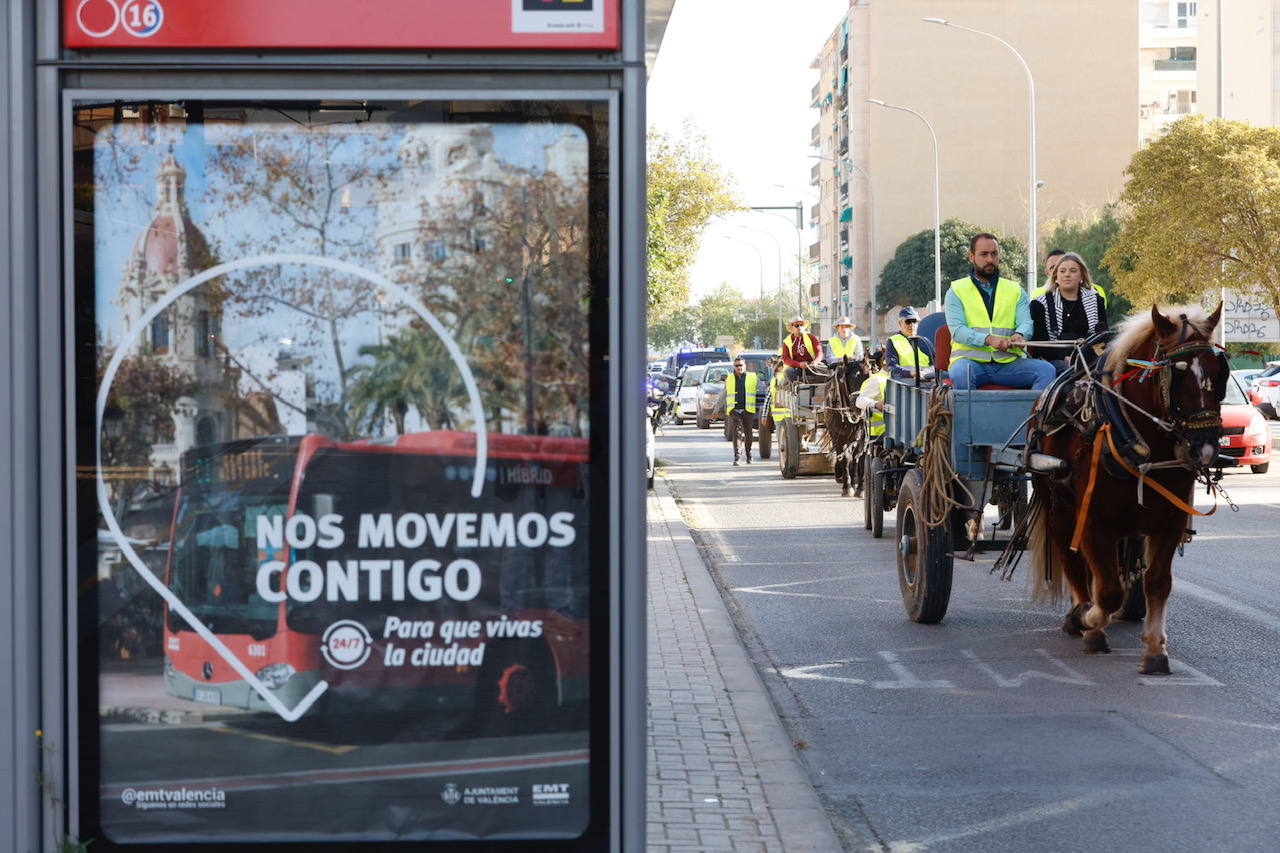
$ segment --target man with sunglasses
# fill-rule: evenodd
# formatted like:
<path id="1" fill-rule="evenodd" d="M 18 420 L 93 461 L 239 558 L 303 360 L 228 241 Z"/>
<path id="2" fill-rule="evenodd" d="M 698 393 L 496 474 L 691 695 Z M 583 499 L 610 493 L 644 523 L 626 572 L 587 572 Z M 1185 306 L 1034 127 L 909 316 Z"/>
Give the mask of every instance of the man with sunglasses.
<path id="1" fill-rule="evenodd" d="M 725 411 L 733 447 L 734 459 L 733 464 L 736 468 L 740 463 L 740 435 L 745 447 L 746 463 L 750 466 L 752 459 L 752 430 L 754 425 L 756 410 L 756 396 L 759 378 L 757 374 L 747 370 L 744 360 L 739 357 L 733 361 L 733 373 L 726 377 L 725 384 L 726 401 Z"/>
<path id="2" fill-rule="evenodd" d="M 782 342 L 780 354 L 786 366 L 786 377 L 789 382 L 794 382 L 801 378 L 814 362 L 822 362 L 823 354 L 822 344 L 816 336 L 803 330 L 807 323 L 801 316 L 794 316 L 787 322 L 791 333 Z"/>
<path id="3" fill-rule="evenodd" d="M 900 309 L 898 317 L 899 332 L 892 335 L 888 338 L 885 356 L 885 367 L 892 376 L 914 378 L 918 368 L 921 378 L 930 378 L 933 372 L 932 367 L 933 350 L 932 343 L 916 335 L 920 320 L 917 310 L 910 306 Z"/>

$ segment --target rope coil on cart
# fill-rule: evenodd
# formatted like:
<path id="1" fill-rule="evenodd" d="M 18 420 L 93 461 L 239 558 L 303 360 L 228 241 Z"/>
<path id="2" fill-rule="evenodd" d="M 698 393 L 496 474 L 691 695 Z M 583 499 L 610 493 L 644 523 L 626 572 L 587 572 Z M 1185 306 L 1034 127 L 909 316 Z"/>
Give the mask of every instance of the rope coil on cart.
<path id="1" fill-rule="evenodd" d="M 948 389 L 944 386 L 937 386 L 930 393 L 922 441 L 923 449 L 919 467 L 923 475 L 923 521 L 928 528 L 937 527 L 945 523 L 953 509 L 973 509 L 971 495 L 969 501 L 959 501 L 951 496 L 950 485 L 956 483 L 961 493 L 968 495 L 968 490 L 954 468 L 951 451 L 953 414 L 947 400 Z"/>

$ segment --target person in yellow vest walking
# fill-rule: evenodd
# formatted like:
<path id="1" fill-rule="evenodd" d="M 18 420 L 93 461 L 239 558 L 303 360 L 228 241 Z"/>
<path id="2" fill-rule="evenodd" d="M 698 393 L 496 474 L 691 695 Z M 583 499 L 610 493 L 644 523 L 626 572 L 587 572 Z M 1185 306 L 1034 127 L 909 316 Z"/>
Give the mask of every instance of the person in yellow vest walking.
<path id="1" fill-rule="evenodd" d="M 725 390 L 726 394 L 725 410 L 734 452 L 734 466 L 740 466 L 740 435 L 744 442 L 746 463 L 751 465 L 752 438 L 756 409 L 756 395 L 759 378 L 755 371 L 747 371 L 744 359 L 738 358 L 733 361 L 733 373 L 726 378 Z"/>
<path id="2" fill-rule="evenodd" d="M 892 375 L 912 379 L 918 371 L 922 379 L 931 378 L 933 374 L 932 361 L 934 353 L 932 343 L 916 334 L 920 320 L 918 312 L 912 307 L 905 307 L 899 310 L 898 324 L 900 331 L 892 335 L 888 338 L 885 356 L 885 367 Z"/>
<path id="3" fill-rule="evenodd" d="M 846 355 L 851 361 L 860 361 L 863 356 L 863 348 L 861 340 L 853 333 L 854 326 L 847 316 L 841 316 L 834 323 L 835 334 L 827 342 L 825 361 L 829 365 L 833 366 L 841 362 Z"/>
<path id="4" fill-rule="evenodd" d="M 952 282 L 944 300 L 946 321 L 952 337 L 951 355 L 948 370 L 954 388 L 958 390 L 974 389 L 986 384 L 998 384 L 1012 388 L 1042 389 L 1051 383 L 1057 373 L 1048 362 L 1027 357 L 1024 346 L 1034 330 L 1027 296 L 1018 283 L 1001 277 L 999 271 L 1000 250 L 998 240 L 993 234 L 981 233 L 971 238 L 968 259 L 972 267 L 970 275 Z"/>

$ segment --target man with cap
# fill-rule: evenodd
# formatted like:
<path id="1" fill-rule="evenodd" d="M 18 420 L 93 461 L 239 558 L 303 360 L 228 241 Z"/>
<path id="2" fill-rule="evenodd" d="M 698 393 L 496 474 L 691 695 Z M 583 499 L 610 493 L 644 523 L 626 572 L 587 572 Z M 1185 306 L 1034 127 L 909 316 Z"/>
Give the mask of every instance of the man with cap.
<path id="1" fill-rule="evenodd" d="M 919 368 L 920 378 L 930 378 L 933 372 L 932 368 L 933 348 L 931 342 L 916 335 L 920 319 L 915 308 L 909 306 L 900 309 L 898 315 L 899 332 L 888 337 L 885 359 L 885 368 L 894 376 L 913 378 Z"/>
<path id="2" fill-rule="evenodd" d="M 844 357 L 848 357 L 850 361 L 860 361 L 863 356 L 863 349 L 861 341 L 853 332 L 853 325 L 847 316 L 841 316 L 834 323 L 835 334 L 827 342 L 827 348 L 825 360 L 828 365 L 834 365 L 840 363 Z"/>
<path id="3" fill-rule="evenodd" d="M 782 341 L 779 353 L 787 367 L 786 376 L 789 381 L 795 382 L 812 363 L 821 361 L 823 352 L 821 343 L 815 335 L 804 331 L 807 322 L 800 316 L 794 316 L 787 322 L 791 333 Z"/>

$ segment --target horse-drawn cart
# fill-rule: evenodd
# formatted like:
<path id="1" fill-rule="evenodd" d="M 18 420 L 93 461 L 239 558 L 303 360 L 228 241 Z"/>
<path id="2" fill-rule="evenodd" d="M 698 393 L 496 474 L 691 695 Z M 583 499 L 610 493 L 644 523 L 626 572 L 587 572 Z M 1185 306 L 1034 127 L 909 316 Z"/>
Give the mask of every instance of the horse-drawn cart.
<path id="1" fill-rule="evenodd" d="M 776 424 L 779 465 L 782 477 L 793 480 L 798 474 L 831 474 L 834 469 L 834 456 L 823 440 L 823 420 L 821 416 L 824 397 L 825 382 L 795 381 L 788 383 L 779 383 L 777 389 L 777 407 L 789 411 L 788 416 Z M 762 432 L 761 442 L 768 441 Z"/>

